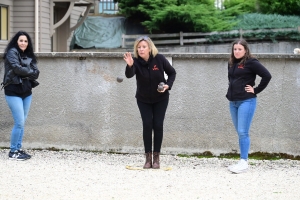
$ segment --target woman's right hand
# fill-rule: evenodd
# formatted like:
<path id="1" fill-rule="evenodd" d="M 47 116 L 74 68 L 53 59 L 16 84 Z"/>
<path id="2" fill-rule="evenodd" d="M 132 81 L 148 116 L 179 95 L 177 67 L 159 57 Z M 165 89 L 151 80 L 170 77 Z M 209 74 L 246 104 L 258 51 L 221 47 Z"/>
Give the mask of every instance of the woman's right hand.
<path id="1" fill-rule="evenodd" d="M 126 52 L 123 57 L 123 58 L 129 67 L 132 67 L 133 66 L 133 62 L 134 62 L 130 52 Z"/>

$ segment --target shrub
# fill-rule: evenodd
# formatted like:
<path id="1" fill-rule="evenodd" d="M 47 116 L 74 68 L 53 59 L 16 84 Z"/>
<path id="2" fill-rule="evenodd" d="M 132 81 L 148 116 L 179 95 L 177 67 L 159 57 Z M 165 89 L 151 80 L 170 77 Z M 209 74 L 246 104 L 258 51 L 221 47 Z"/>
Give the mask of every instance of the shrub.
<path id="1" fill-rule="evenodd" d="M 265 14 L 271 14 L 290 15 L 300 15 L 300 1 L 298 0 L 257 0 L 258 11 Z"/>
<path id="2" fill-rule="evenodd" d="M 274 14 L 265 15 L 267 14 L 250 13 L 252 14 L 246 14 L 239 16 L 234 20 L 239 22 L 238 23 L 233 29 L 242 29 L 246 30 L 257 29 L 266 29 L 287 28 L 294 28 L 300 26 L 300 17 L 296 16 L 285 16 Z"/>

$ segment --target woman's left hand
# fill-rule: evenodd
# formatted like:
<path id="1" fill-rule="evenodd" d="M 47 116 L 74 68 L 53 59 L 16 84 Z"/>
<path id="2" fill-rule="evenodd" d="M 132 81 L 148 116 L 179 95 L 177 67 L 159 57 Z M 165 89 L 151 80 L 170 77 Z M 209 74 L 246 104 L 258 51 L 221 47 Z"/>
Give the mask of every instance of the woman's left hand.
<path id="1" fill-rule="evenodd" d="M 169 89 L 169 86 L 165 84 L 163 85 L 164 89 L 162 91 L 156 90 L 161 93 L 162 93 Z"/>
<path id="2" fill-rule="evenodd" d="M 249 93 L 253 93 L 254 95 L 254 88 L 250 85 L 246 85 L 245 90 L 245 91 Z"/>

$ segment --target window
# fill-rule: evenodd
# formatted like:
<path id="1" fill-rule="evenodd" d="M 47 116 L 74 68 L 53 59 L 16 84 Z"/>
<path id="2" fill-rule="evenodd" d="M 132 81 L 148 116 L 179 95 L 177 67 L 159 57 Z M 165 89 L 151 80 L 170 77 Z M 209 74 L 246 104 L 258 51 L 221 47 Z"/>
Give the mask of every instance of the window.
<path id="1" fill-rule="evenodd" d="M 114 1 L 112 0 L 100 0 L 99 3 L 99 13 L 114 14 L 116 14 L 118 11 L 118 3 L 114 3 Z"/>
<path id="2" fill-rule="evenodd" d="M 0 5 L 0 40 L 8 40 L 8 7 L 6 6 Z"/>

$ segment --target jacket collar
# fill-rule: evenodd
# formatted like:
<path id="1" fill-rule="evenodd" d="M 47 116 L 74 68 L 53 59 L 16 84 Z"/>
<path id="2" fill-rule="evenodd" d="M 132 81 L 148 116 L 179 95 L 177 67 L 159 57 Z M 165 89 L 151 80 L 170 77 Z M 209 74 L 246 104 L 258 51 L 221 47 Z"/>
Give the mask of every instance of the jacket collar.
<path id="1" fill-rule="evenodd" d="M 147 65 L 152 61 L 153 57 L 153 56 L 154 55 L 150 54 L 148 61 L 146 61 L 142 58 L 139 56 L 138 57 L 138 61 L 143 65 Z"/>

